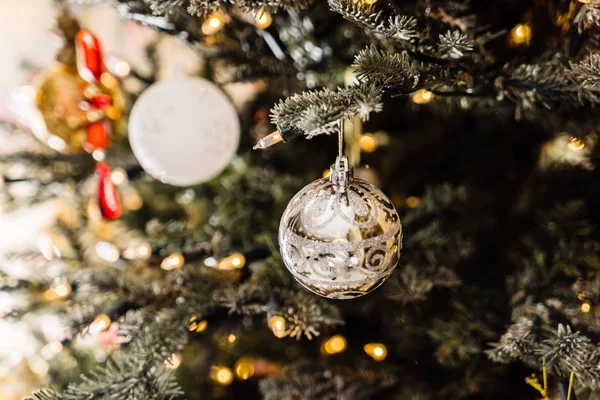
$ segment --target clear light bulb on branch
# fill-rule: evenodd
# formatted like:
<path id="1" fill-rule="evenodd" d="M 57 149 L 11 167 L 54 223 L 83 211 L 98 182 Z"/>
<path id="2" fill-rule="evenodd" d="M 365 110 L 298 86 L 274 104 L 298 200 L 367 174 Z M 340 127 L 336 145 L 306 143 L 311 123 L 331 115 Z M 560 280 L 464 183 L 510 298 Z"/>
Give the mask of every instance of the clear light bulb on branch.
<path id="1" fill-rule="evenodd" d="M 270 134 L 259 140 L 253 148 L 254 150 L 261 149 L 265 149 L 274 145 L 278 143 L 282 142 L 286 143 L 301 135 L 303 133 L 300 129 L 293 127 L 279 127 L 278 125 L 278 130 Z"/>
<path id="2" fill-rule="evenodd" d="M 222 12 L 216 11 L 211 14 L 205 21 L 202 25 L 201 31 L 206 35 L 213 35 L 218 32 L 224 27 L 225 23 L 225 17 Z"/>
<path id="3" fill-rule="evenodd" d="M 271 14 L 266 11 L 262 10 L 260 10 L 256 13 L 255 18 L 255 22 L 257 27 L 261 29 L 265 29 L 269 27 L 272 23 L 273 20 Z"/>

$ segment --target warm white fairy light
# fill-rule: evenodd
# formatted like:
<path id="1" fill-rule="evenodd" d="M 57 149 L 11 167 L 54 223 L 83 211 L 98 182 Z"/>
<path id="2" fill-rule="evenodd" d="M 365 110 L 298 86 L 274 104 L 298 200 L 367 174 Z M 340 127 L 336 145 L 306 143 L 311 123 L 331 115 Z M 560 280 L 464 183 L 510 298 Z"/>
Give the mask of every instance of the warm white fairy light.
<path id="1" fill-rule="evenodd" d="M 124 183 L 127 179 L 127 174 L 125 170 L 121 168 L 117 168 L 112 171 L 111 175 L 111 179 L 115 185 L 120 185 Z"/>
<path id="2" fill-rule="evenodd" d="M 120 259 L 120 253 L 117 247 L 110 243 L 102 241 L 96 242 L 95 248 L 97 255 L 102 259 L 110 263 L 115 262 Z"/>
<path id="3" fill-rule="evenodd" d="M 168 271 L 172 270 L 177 269 L 183 266 L 185 262 L 185 260 L 184 256 L 180 253 L 173 253 L 164 259 L 161 264 L 161 268 Z"/>

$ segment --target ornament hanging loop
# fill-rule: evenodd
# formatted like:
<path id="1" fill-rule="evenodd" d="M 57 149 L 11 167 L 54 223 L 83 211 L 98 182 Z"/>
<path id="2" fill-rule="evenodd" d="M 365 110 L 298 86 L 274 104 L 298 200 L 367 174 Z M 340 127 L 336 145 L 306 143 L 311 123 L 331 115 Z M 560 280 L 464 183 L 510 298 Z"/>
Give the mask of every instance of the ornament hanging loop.
<path id="1" fill-rule="evenodd" d="M 343 143 L 344 127 L 343 118 L 340 121 L 340 128 L 338 138 L 338 155 L 334 164 L 330 168 L 330 181 L 343 193 L 345 189 L 353 180 L 353 168 L 348 159 L 343 153 Z"/>

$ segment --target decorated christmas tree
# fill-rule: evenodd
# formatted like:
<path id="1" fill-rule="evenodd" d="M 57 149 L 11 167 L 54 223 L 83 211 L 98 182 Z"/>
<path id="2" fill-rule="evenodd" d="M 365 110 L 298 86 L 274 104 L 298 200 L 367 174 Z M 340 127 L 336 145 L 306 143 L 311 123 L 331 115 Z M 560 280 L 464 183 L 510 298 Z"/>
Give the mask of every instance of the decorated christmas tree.
<path id="1" fill-rule="evenodd" d="M 59 213 L 32 249 L 7 248 L 0 265 L 0 381 L 0 397 L 42 400 L 227 399 L 593 399 L 600 398 L 600 178 L 597 174 L 600 89 L 600 0 L 485 1 L 313 0 L 103 0 L 84 2 L 56 2 L 55 32 L 62 38 L 52 67 L 23 64 L 36 78 L 18 90 L 23 107 L 1 112 L 0 195 L 3 219 L 42 218 L 48 203 Z M 110 4 L 124 20 L 156 33 L 142 45 L 148 68 L 138 68 L 124 55 L 117 57 L 104 51 L 101 37 L 87 27 L 77 11 L 84 7 L 93 17 L 97 3 Z M 194 56 L 194 69 L 159 51 L 165 40 L 180 40 Z"/>

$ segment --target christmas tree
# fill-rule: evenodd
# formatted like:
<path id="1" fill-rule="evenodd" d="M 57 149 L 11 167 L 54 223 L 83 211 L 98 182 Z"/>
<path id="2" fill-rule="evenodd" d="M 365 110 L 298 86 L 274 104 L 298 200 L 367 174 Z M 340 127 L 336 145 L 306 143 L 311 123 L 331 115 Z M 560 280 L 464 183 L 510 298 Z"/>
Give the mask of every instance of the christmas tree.
<path id="1" fill-rule="evenodd" d="M 24 356 L 13 348 L 4 353 L 2 398 L 10 398 L 16 380 L 35 381 L 34 400 L 263 398 L 268 399 L 417 399 L 534 398 L 574 400 L 600 398 L 600 213 L 595 211 L 600 192 L 597 173 L 600 89 L 600 0 L 486 1 L 312 0 L 106 0 L 124 18 L 159 32 L 144 48 L 153 67 L 140 72 L 123 59 L 109 59 L 101 48 L 102 39 L 82 27 L 69 2 L 57 2 L 56 26 L 63 40 L 53 68 L 39 72 L 36 84 L 21 90 L 35 105 L 36 118 L 3 119 L 5 146 L 0 160 L 1 198 L 4 215 L 27 212 L 50 200 L 60 203 L 59 216 L 34 251 L 13 250 L 2 259 L 0 331 L 18 337 L 24 329 L 37 335 L 36 347 Z M 168 37 L 178 37 L 198 56 L 202 67 L 186 76 L 162 76 L 157 45 Z M 16 375 L 15 367 L 24 364 L 34 378 Z M 27 264 L 31 274 L 13 273 Z"/>

